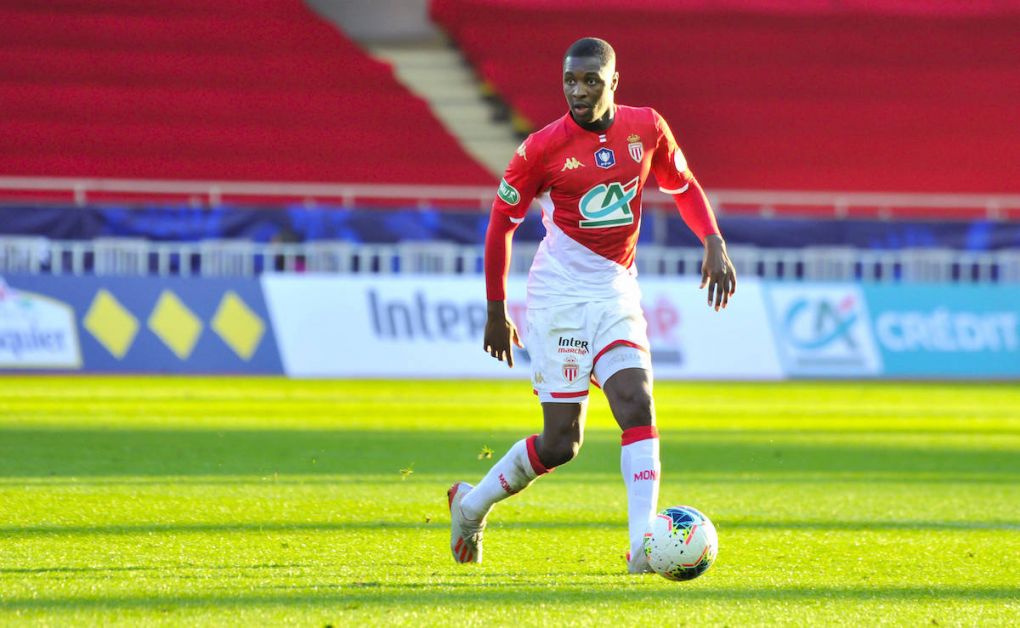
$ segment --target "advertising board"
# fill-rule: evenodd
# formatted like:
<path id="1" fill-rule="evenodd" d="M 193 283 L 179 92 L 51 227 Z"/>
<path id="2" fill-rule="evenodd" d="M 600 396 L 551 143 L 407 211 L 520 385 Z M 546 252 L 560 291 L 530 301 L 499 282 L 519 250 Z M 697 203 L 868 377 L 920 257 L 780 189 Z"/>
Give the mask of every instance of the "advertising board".
<path id="1" fill-rule="evenodd" d="M 909 285 L 868 285 L 862 289 L 868 301 L 872 324 L 886 375 L 896 377 L 987 377 L 996 378 L 1020 376 L 1020 289 L 997 286 Z"/>
<path id="2" fill-rule="evenodd" d="M 516 351 L 517 368 L 511 369 L 487 356 L 481 347 L 487 311 L 482 277 L 420 277 L 398 276 L 355 277 L 274 275 L 263 277 L 263 286 L 286 374 L 299 377 L 529 378 L 530 370 L 528 350 Z M 706 306 L 705 296 L 690 279 L 670 281 L 653 279 L 642 282 L 654 366 L 657 378 L 780 378 L 781 371 L 763 309 L 760 283 L 742 282 L 739 305 L 718 314 Z M 527 346 L 524 281 L 511 282 L 507 307 Z"/>
<path id="3" fill-rule="evenodd" d="M 14 275 L 5 277 L 0 285 L 0 370 L 80 370 L 90 372 L 157 373 L 213 373 L 282 374 L 276 343 L 258 281 L 239 279 Z"/>
<path id="4" fill-rule="evenodd" d="M 785 373 L 792 377 L 836 377 L 875 376 L 881 373 L 881 361 L 874 341 L 866 300 L 861 288 L 856 284 L 840 283 L 832 284 L 790 282 L 767 284 L 766 299 L 777 351 L 780 355 Z"/>

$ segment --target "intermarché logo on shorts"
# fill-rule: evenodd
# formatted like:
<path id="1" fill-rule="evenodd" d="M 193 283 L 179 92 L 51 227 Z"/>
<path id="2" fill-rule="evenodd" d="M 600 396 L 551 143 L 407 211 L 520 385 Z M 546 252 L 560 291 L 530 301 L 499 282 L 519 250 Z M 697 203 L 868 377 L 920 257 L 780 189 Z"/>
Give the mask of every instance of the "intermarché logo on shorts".
<path id="1" fill-rule="evenodd" d="M 558 339 L 558 353 L 565 354 L 569 354 L 586 355 L 588 352 L 588 341 L 569 337 L 564 337 L 560 336 Z"/>

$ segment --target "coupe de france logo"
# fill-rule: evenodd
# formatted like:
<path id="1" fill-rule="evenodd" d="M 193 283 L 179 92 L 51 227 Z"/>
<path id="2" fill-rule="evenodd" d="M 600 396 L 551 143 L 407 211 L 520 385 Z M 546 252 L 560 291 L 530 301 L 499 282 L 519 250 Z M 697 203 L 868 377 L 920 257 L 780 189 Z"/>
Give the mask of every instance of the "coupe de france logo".
<path id="1" fill-rule="evenodd" d="M 604 147 L 598 150 L 594 153 L 597 167 L 607 169 L 615 165 L 615 155 L 612 149 Z"/>
<path id="2" fill-rule="evenodd" d="M 629 203 L 635 198 L 640 178 L 636 177 L 625 184 L 614 182 L 608 184 L 599 184 L 588 191 L 581 199 L 579 203 L 579 211 L 585 219 L 578 222 L 581 228 L 605 228 L 633 224 L 634 216 Z"/>

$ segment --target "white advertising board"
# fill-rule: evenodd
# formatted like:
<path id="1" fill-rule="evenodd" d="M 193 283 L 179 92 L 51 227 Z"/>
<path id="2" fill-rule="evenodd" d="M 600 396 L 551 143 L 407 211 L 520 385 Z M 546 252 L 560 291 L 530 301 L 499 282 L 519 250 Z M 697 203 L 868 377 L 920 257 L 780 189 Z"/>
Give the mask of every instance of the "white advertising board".
<path id="1" fill-rule="evenodd" d="M 773 283 L 767 287 L 766 296 L 784 369 L 790 375 L 796 377 L 830 377 L 875 376 L 881 371 L 881 363 L 873 336 L 866 301 L 860 285 L 844 283 L 831 284 L 825 283 Z"/>
<path id="2" fill-rule="evenodd" d="M 80 369 L 82 362 L 74 310 L 67 304 L 44 295 L 13 289 L 0 277 L 0 369 Z"/>
<path id="3" fill-rule="evenodd" d="M 334 275 L 263 276 L 262 283 L 286 374 L 297 377 L 426 378 L 530 378 L 527 351 L 518 351 L 514 370 L 492 359 L 482 349 L 482 336 L 486 315 L 483 278 L 416 276 L 338 277 Z M 657 379 L 703 378 L 722 379 L 780 378 L 781 370 L 765 311 L 761 285 L 753 281 L 742 282 L 732 306 L 719 314 L 706 306 L 705 295 L 688 277 L 669 281 L 650 277 L 641 282 Z M 511 278 L 508 306 L 515 321 L 524 332 L 524 278 Z"/>
<path id="4" fill-rule="evenodd" d="M 656 379 L 779 379 L 783 375 L 765 308 L 762 285 L 754 279 L 742 279 L 731 303 L 725 310 L 717 312 L 707 306 L 706 290 L 698 290 L 697 282 L 687 277 L 669 279 L 658 278 L 642 278 L 643 306 L 648 324 Z"/>

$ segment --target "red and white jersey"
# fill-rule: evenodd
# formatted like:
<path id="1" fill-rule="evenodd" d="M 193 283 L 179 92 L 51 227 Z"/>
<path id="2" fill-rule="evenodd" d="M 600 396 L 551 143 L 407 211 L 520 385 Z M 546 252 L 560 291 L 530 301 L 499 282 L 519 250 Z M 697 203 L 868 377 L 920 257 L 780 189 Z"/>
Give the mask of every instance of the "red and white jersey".
<path id="1" fill-rule="evenodd" d="M 685 191 L 694 177 L 665 120 L 654 109 L 618 106 L 611 127 L 603 132 L 588 131 L 577 124 L 569 113 L 528 137 L 517 150 L 501 182 L 493 208 L 520 223 L 533 199 L 539 200 L 547 233 L 534 259 L 528 279 L 528 307 L 542 308 L 564 303 L 620 298 L 640 298 L 634 261 L 640 223 L 642 191 L 649 173 L 653 171 L 660 189 L 673 195 Z"/>

